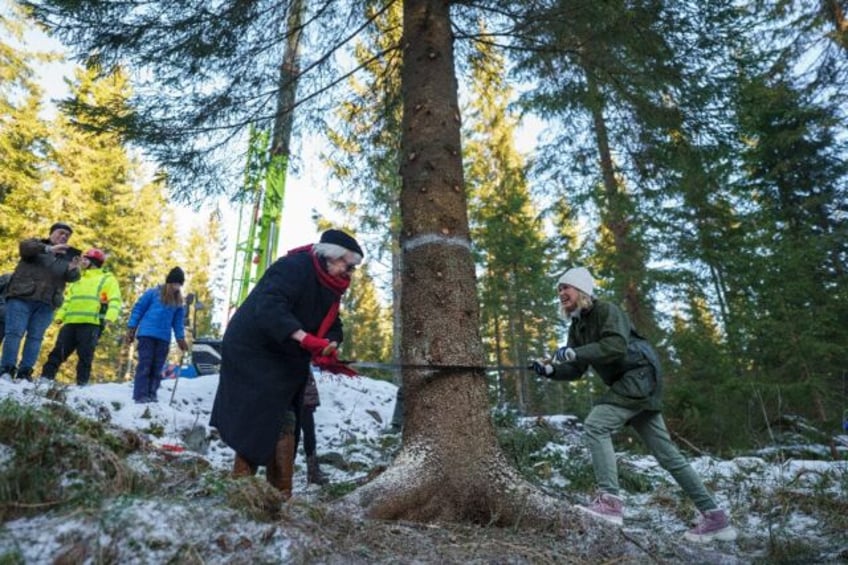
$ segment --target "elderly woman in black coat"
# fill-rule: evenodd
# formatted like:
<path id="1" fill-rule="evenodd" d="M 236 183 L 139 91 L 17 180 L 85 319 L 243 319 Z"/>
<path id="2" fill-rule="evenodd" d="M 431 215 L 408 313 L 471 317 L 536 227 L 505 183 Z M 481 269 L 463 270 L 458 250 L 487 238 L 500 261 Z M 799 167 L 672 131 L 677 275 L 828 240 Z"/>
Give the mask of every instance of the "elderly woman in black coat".
<path id="1" fill-rule="evenodd" d="M 230 320 L 223 338 L 221 374 L 210 422 L 219 432 L 223 440 L 235 451 L 234 476 L 254 475 L 259 465 L 265 465 L 267 480 L 287 497 L 291 495 L 296 426 L 303 390 L 310 371 L 310 361 L 331 372 L 351 374 L 349 369 L 339 363 L 336 348 L 343 338 L 341 322 L 337 315 L 341 297 L 350 284 L 350 275 L 363 260 L 363 252 L 356 240 L 345 232 L 331 229 L 323 233 L 319 243 L 292 250 L 269 268 Z"/>

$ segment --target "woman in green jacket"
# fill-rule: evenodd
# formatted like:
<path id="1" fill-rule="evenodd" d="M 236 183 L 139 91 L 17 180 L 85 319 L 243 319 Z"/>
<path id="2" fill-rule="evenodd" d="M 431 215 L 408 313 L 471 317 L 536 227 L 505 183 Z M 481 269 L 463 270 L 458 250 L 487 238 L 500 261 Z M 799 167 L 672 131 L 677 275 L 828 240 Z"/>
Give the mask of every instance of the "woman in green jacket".
<path id="1" fill-rule="evenodd" d="M 720 508 L 704 486 L 703 482 L 672 441 L 661 413 L 662 375 L 657 355 L 649 343 L 636 332 L 625 312 L 615 304 L 594 299 L 594 279 L 587 269 L 579 267 L 566 271 L 559 280 L 557 287 L 562 313 L 570 322 L 567 346 L 558 349 L 553 362 L 545 360 L 534 363 L 533 368 L 541 376 L 557 380 L 575 380 L 581 378 L 591 367 L 609 388 L 590 412 L 584 423 L 584 440 L 590 452 L 599 492 L 590 505 L 576 508 L 590 515 L 618 525 L 623 524 L 623 504 L 619 494 L 619 483 L 612 435 L 628 424 L 634 429 L 662 467 L 670 473 L 700 511 L 702 520 L 684 535 L 687 540 L 699 542 L 736 539 L 736 531 L 730 525 L 727 513 Z"/>

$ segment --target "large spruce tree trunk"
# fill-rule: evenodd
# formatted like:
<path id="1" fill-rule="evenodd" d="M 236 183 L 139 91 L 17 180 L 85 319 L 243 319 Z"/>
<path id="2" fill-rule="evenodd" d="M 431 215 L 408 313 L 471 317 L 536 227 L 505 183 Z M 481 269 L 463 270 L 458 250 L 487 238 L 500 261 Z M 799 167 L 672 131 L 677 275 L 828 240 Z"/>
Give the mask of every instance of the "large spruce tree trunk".
<path id="1" fill-rule="evenodd" d="M 407 364 L 458 365 L 482 365 L 483 359 L 475 275 L 470 243 L 460 144 L 460 122 L 448 2 L 441 0 L 407 0 L 404 4 L 404 21 L 402 86 L 404 102 L 402 138 L 401 248 L 402 258 L 402 361 Z M 402 451 L 388 470 L 352 495 L 370 517 L 386 519 L 477 521 L 491 523 L 558 526 L 565 505 L 544 495 L 520 478 L 499 449 L 490 415 L 484 374 L 472 370 L 405 370 L 403 376 L 406 404 Z"/>

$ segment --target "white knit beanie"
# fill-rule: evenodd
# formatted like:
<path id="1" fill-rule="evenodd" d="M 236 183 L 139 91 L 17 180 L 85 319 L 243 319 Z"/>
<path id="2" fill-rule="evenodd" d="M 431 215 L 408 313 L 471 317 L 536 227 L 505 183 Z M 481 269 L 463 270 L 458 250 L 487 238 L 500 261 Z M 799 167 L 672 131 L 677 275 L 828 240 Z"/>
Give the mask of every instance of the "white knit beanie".
<path id="1" fill-rule="evenodd" d="M 557 286 L 565 284 L 573 287 L 592 297 L 594 296 L 594 279 L 588 270 L 583 267 L 576 267 L 568 270 L 560 277 Z"/>

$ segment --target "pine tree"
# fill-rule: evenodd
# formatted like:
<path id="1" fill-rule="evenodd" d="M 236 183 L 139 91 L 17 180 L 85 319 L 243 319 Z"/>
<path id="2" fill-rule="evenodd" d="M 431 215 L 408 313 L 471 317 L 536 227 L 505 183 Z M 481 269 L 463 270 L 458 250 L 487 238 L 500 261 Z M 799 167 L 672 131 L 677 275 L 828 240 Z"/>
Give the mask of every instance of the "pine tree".
<path id="1" fill-rule="evenodd" d="M 531 200 L 524 159 L 516 149 L 514 139 L 519 121 L 508 108 L 513 93 L 501 76 L 505 60 L 490 47 L 480 44 L 477 56 L 472 58 L 466 141 L 464 148 L 472 238 L 480 274 L 481 330 L 488 362 L 498 365 L 526 366 L 528 358 L 550 348 L 553 333 L 545 330 L 553 327 L 554 310 L 551 306 L 552 289 L 548 246 L 539 214 Z M 516 405 L 521 412 L 526 412 L 530 403 L 530 381 L 525 373 L 512 371 L 497 375 L 496 398 Z"/>
<path id="2" fill-rule="evenodd" d="M 17 241 L 31 237 L 48 237 L 45 232 L 50 224 L 56 220 L 54 211 L 49 207 L 48 194 L 42 183 L 44 164 L 50 153 L 47 125 L 40 116 L 42 92 L 35 80 L 34 65 L 39 57 L 27 51 L 21 44 L 26 25 L 13 11 L 0 17 L 0 164 L 0 226 L 0 273 L 12 270 L 19 259 Z"/>
<path id="3" fill-rule="evenodd" d="M 486 381 L 479 372 L 465 369 L 470 365 L 480 366 L 485 359 L 479 333 L 479 313 L 462 163 L 460 117 L 449 4 L 436 0 L 407 0 L 403 3 L 404 61 L 402 68 L 403 114 L 402 135 L 401 248 L 403 255 L 402 362 L 410 364 L 430 364 L 434 369 L 404 371 L 405 413 L 403 448 L 390 469 L 359 490 L 351 500 L 364 506 L 369 517 L 385 519 L 410 518 L 418 520 L 467 520 L 536 526 L 558 524 L 564 508 L 521 479 L 500 451 L 490 417 Z M 461 368 L 437 369 L 457 365 Z"/>
<path id="4" fill-rule="evenodd" d="M 266 5 L 260 2 L 178 3 L 156 4 L 153 10 L 148 2 L 100 0 L 20 0 L 27 9 L 88 64 L 95 64 L 107 73 L 117 66 L 130 66 L 134 73 L 133 113 L 123 116 L 112 114 L 106 109 L 81 106 L 75 111 L 108 118 L 109 127 L 121 129 L 135 143 L 146 148 L 148 155 L 169 174 L 169 188 L 182 200 L 190 202 L 199 196 L 232 192 L 243 163 L 242 155 L 231 146 L 245 135 L 251 126 L 266 130 L 290 113 L 310 104 L 314 111 L 308 121 L 323 129 L 323 115 L 338 105 L 338 96 L 330 90 L 341 81 L 333 64 L 354 33 L 370 24 L 361 18 L 363 1 L 349 2 L 327 0 L 306 4 L 301 26 L 288 29 L 290 13 L 299 3 L 293 0 Z M 313 47 L 301 61 L 298 72 L 286 76 L 287 65 L 283 58 L 289 40 L 304 34 L 300 41 Z M 291 80 L 298 80 L 298 101 L 280 106 L 280 92 L 291 86 Z"/>
<path id="5" fill-rule="evenodd" d="M 216 311 L 221 315 L 226 307 L 226 285 L 227 267 L 226 256 L 222 251 L 226 246 L 226 233 L 221 221 L 221 211 L 215 208 L 209 214 L 205 224 L 193 227 L 189 230 L 185 246 L 177 253 L 187 276 L 186 291 L 192 295 L 192 304 L 187 307 L 187 329 L 192 338 L 209 337 L 218 337 L 220 333 L 219 324 L 216 320 Z"/>
<path id="6" fill-rule="evenodd" d="M 48 171 L 49 200 L 53 209 L 64 211 L 62 217 L 73 225 L 75 230 L 71 243 L 82 250 L 95 247 L 104 251 L 108 257 L 104 268 L 115 275 L 121 287 L 124 303 L 124 311 L 119 321 L 106 329 L 97 350 L 93 378 L 111 380 L 118 371 L 116 360 L 120 358 L 126 318 L 134 302 L 147 286 L 163 282 L 168 267 L 153 259 L 171 255 L 177 238 L 167 235 L 171 219 L 162 185 L 156 182 L 145 182 L 142 165 L 131 157 L 118 134 L 101 131 L 88 122 L 90 115 L 74 115 L 73 104 L 62 106 L 52 125 L 53 165 Z M 127 103 L 130 93 L 127 77 L 121 71 L 99 79 L 96 70 L 77 69 L 71 85 L 71 98 L 92 107 L 108 106 L 113 113 L 128 112 Z M 62 375 L 70 375 L 73 368 L 70 363 L 62 366 Z M 55 332 L 48 332 L 45 343 L 53 343 Z M 42 349 L 42 357 L 50 351 L 47 347 Z"/>
<path id="7" fill-rule="evenodd" d="M 351 286 L 343 298 L 341 314 L 344 326 L 344 340 L 341 349 L 344 358 L 365 361 L 385 361 L 391 358 L 391 310 L 382 305 L 368 265 L 364 264 L 354 275 Z"/>
<path id="8" fill-rule="evenodd" d="M 848 345 L 848 333 L 842 323 L 848 314 L 844 294 L 840 292 L 845 277 L 848 224 L 848 166 L 845 161 L 846 147 L 836 134 L 833 110 L 811 101 L 782 79 L 754 75 L 740 80 L 739 109 L 740 131 L 747 143 L 742 155 L 746 175 L 741 184 L 751 202 L 745 214 L 747 252 L 742 263 L 735 263 L 735 277 L 742 290 L 734 305 L 746 321 L 745 346 L 754 377 L 773 387 L 776 407 L 778 394 L 785 408 L 806 412 L 822 421 L 833 421 L 836 416 L 829 392 L 844 372 L 842 355 Z M 808 405 L 812 397 L 814 409 Z"/>
<path id="9" fill-rule="evenodd" d="M 676 110 L 664 102 L 680 81 L 680 65 L 668 41 L 669 30 L 677 23 L 673 12 L 663 4 L 655 1 L 590 3 L 572 0 L 561 0 L 547 4 L 542 10 L 530 5 L 518 18 L 517 57 L 520 74 L 533 82 L 533 88 L 524 95 L 523 102 L 530 108 L 558 121 L 557 135 L 540 161 L 548 177 L 568 179 L 567 183 L 569 203 L 598 218 L 599 227 L 593 240 L 585 245 L 592 258 L 588 262 L 597 277 L 604 280 L 608 298 L 622 303 L 639 330 L 655 338 L 659 336 L 652 298 L 654 281 L 648 268 L 649 252 L 646 242 L 648 212 L 641 207 L 646 182 L 635 156 L 643 135 L 675 119 Z"/>
<path id="10" fill-rule="evenodd" d="M 401 255 L 399 247 L 400 213 L 399 206 L 400 184 L 399 168 L 401 105 L 400 92 L 400 52 L 397 48 L 401 31 L 401 3 L 394 3 L 385 8 L 375 2 L 364 2 L 364 13 L 371 23 L 354 48 L 354 57 L 362 69 L 363 78 L 352 77 L 350 81 L 353 97 L 341 104 L 337 114 L 339 123 L 338 128 L 330 128 L 328 135 L 330 144 L 336 149 L 323 157 L 332 173 L 344 186 L 338 206 L 347 209 L 360 227 L 360 232 L 371 234 L 369 261 L 380 261 L 389 273 L 388 291 L 392 320 L 389 335 L 374 333 L 376 341 L 368 346 L 371 351 L 382 350 L 386 344 L 381 340 L 389 338 L 390 348 L 383 358 L 398 361 L 400 356 L 401 314 Z M 401 372 L 395 371 L 394 382 L 401 386 Z M 359 332 L 361 341 L 371 338 Z"/>

